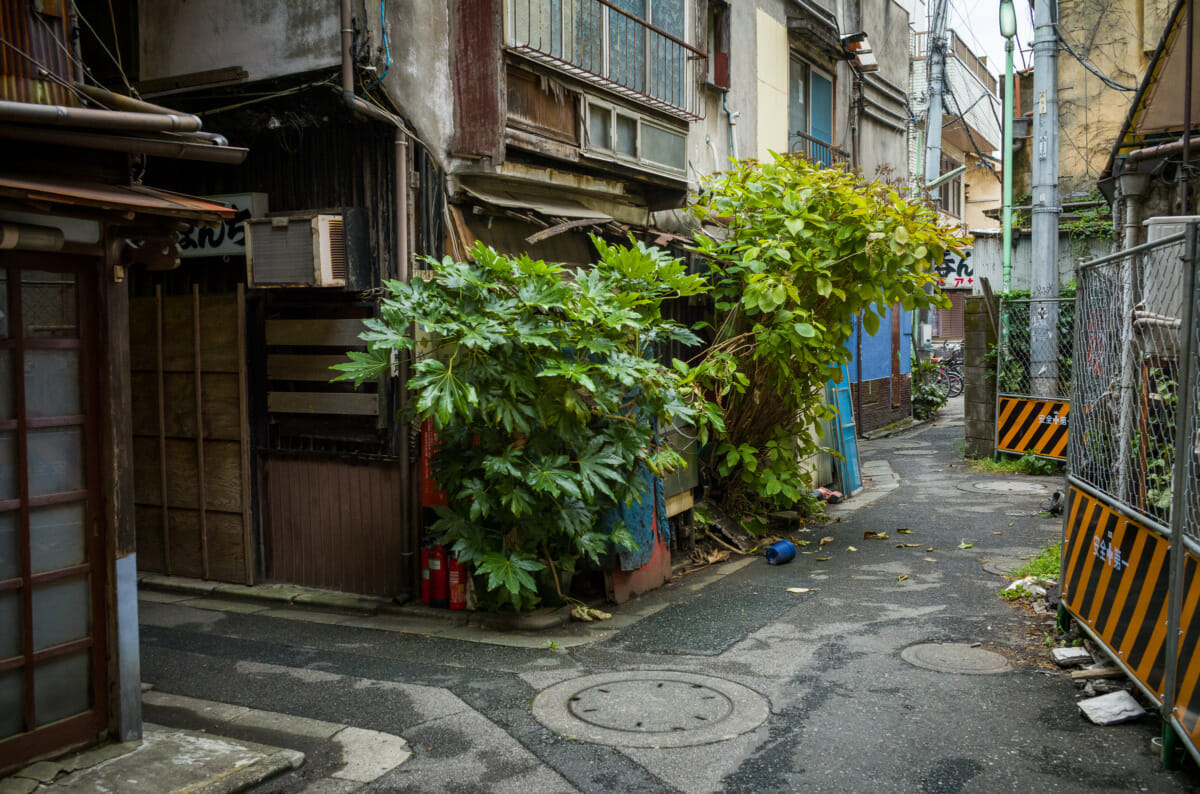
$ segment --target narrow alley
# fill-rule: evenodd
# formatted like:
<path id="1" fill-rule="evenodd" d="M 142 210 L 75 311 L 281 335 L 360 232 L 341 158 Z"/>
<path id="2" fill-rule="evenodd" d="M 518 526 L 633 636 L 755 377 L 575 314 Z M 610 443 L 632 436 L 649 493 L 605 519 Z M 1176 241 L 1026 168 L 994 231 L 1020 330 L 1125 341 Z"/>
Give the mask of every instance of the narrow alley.
<path id="1" fill-rule="evenodd" d="M 760 555 L 715 566 L 616 609 L 613 622 L 528 634 L 439 627 L 408 616 L 359 617 L 142 590 L 142 657 L 147 723 L 201 729 L 305 752 L 304 765 L 258 786 L 255 791 L 567 792 L 736 791 L 746 792 L 1187 791 L 1199 781 L 1160 769 L 1156 718 L 1107 727 L 1091 725 L 1078 714 L 1076 687 L 1051 662 L 1041 639 L 1055 631 L 1051 615 L 1033 617 L 995 595 L 1006 580 L 994 572 L 1059 539 L 1062 519 L 1035 515 L 1057 479 L 971 474 L 962 467 L 961 401 L 953 402 L 937 422 L 862 447 L 869 486 L 859 497 L 830 509 L 833 522 L 799 536 L 811 540 L 791 565 L 768 566 Z M 345 743 L 329 740 L 327 732 L 346 726 L 401 738 L 407 745 L 399 763 L 366 783 L 336 777 L 348 763 Z M 642 723 L 664 719 L 663 704 L 648 693 L 667 682 L 680 725 Z M 603 692 L 589 721 L 578 720 L 567 703 L 597 697 Z M 276 714 L 271 719 L 228 721 L 231 706 Z M 725 723 L 734 737 L 720 740 L 695 721 Z M 547 689 L 567 693 L 559 704 L 543 705 L 536 696 Z M 703 692 L 720 707 L 697 700 L 688 690 Z"/>

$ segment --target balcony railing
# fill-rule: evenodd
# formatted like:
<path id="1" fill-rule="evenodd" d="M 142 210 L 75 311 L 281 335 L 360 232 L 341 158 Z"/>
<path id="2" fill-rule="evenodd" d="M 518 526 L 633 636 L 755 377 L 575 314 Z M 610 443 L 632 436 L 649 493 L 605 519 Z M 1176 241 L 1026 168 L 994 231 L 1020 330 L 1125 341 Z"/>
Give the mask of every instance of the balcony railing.
<path id="1" fill-rule="evenodd" d="M 949 34 L 950 43 L 948 53 L 956 58 L 983 83 L 992 94 L 998 94 L 998 82 L 996 76 L 991 73 L 984 61 L 974 54 L 969 47 L 958 35 L 955 31 L 951 30 Z M 911 57 L 918 58 L 928 57 L 928 50 L 929 36 L 928 32 L 915 32 L 914 37 L 914 50 Z"/>
<path id="2" fill-rule="evenodd" d="M 791 154 L 805 159 L 813 163 L 828 167 L 837 164 L 848 162 L 850 158 L 849 153 L 833 146 L 805 133 L 799 131 L 795 131 L 790 134 L 790 143 L 789 150 Z"/>
<path id="3" fill-rule="evenodd" d="M 516 52 L 640 103 L 647 104 L 687 120 L 699 120 L 704 114 L 698 87 L 707 70 L 706 54 L 605 0 L 506 0 L 506 44 Z"/>
<path id="4" fill-rule="evenodd" d="M 988 89 L 994 95 L 998 92 L 997 78 L 990 71 L 982 60 L 976 56 L 955 32 L 951 30 L 951 49 L 954 54 Z"/>

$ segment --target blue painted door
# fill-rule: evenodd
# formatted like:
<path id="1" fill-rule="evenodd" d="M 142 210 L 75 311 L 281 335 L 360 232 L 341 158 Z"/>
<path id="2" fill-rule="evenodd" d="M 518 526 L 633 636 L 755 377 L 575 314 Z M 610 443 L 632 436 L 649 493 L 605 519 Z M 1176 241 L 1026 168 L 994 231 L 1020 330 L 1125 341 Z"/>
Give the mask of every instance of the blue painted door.
<path id="1" fill-rule="evenodd" d="M 833 111 L 832 88 L 831 80 L 813 69 L 810 74 L 810 105 L 811 135 L 828 145 L 833 143 Z"/>
<path id="2" fill-rule="evenodd" d="M 836 462 L 841 490 L 848 497 L 862 488 L 861 468 L 857 449 L 856 428 L 853 412 L 848 367 L 842 364 L 841 371 L 842 377 L 840 383 L 830 381 L 827 386 L 827 398 L 835 412 L 835 428 L 834 437 L 835 447 L 844 459 Z"/>

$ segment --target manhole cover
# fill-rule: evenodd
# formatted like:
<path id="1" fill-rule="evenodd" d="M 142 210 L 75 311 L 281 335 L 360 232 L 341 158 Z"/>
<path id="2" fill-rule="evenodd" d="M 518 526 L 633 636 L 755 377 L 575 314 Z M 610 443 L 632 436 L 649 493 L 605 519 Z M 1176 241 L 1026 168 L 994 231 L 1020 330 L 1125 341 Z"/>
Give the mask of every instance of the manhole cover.
<path id="1" fill-rule="evenodd" d="M 532 711 L 537 720 L 555 732 L 582 740 L 606 745 L 636 747 L 683 747 L 731 739 L 760 725 L 768 716 L 769 704 L 761 695 L 741 685 L 716 677 L 669 671 L 629 671 L 594 675 L 562 682 L 544 690 L 533 700 Z"/>
<path id="2" fill-rule="evenodd" d="M 959 489 L 970 492 L 986 493 L 999 495 L 1008 494 L 1042 494 L 1047 493 L 1047 487 L 1039 483 L 1017 480 L 984 480 L 957 485 Z"/>
<path id="3" fill-rule="evenodd" d="M 1006 672 L 1010 669 L 1005 657 L 995 652 L 961 643 L 930 643 L 910 646 L 901 651 L 901 658 L 915 666 L 939 672 L 963 674 L 996 674 Z"/>
<path id="4" fill-rule="evenodd" d="M 987 561 L 982 567 L 984 571 L 1000 576 L 1007 576 L 1011 571 L 1021 567 L 1028 561 L 1015 558 L 1001 558 Z"/>

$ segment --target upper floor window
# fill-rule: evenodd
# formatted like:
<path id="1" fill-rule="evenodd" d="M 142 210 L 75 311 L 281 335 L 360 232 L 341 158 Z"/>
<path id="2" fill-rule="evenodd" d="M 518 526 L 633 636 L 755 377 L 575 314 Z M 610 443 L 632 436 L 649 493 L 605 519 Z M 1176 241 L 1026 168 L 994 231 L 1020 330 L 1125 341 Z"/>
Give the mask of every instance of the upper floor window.
<path id="1" fill-rule="evenodd" d="M 941 210 L 955 217 L 962 218 L 962 198 L 963 192 L 962 175 L 961 174 L 946 180 L 938 187 Z M 947 173 L 962 165 L 950 157 L 941 156 L 940 173 Z"/>
<path id="2" fill-rule="evenodd" d="M 705 54 L 686 43 L 687 0 L 510 0 L 506 4 L 507 44 L 522 54 L 553 65 L 585 81 L 596 83 L 627 97 L 635 98 L 687 118 L 699 118 L 701 109 L 697 87 L 707 68 Z"/>
<path id="3" fill-rule="evenodd" d="M 789 94 L 788 117 L 789 152 L 803 156 L 811 161 L 829 165 L 842 159 L 841 154 L 833 145 L 833 93 L 831 76 L 794 55 L 789 64 Z"/>

